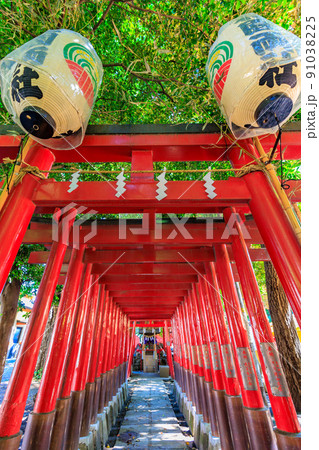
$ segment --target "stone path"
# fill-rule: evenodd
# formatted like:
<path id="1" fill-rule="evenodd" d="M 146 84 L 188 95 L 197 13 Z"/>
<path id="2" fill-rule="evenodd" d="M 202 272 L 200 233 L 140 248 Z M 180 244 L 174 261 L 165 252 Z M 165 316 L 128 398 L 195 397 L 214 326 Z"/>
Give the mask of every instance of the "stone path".
<path id="1" fill-rule="evenodd" d="M 189 444 L 192 439 L 183 434 L 177 420 L 170 402 L 164 383 L 162 379 L 151 374 L 134 375 L 130 382 L 131 394 L 131 400 L 121 426 L 114 449 L 181 449 L 190 448 Z"/>

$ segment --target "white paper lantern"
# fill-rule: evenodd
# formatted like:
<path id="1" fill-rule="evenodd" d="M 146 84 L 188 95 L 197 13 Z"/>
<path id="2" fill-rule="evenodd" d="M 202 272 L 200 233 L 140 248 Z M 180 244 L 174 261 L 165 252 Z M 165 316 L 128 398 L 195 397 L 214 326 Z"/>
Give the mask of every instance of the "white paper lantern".
<path id="1" fill-rule="evenodd" d="M 100 59 L 89 41 L 78 33 L 68 30 L 50 30 L 23 45 L 9 54 L 0 63 L 0 73 L 2 100 L 15 121 L 19 125 L 37 141 L 47 147 L 54 149 L 69 149 L 79 146 L 82 141 L 102 79 L 103 69 Z"/>
<path id="2" fill-rule="evenodd" d="M 301 67 L 300 60 L 301 48 L 300 39 L 291 33 L 258 15 L 253 13 L 240 16 L 221 27 L 217 39 L 210 50 L 206 67 L 209 83 L 232 132 L 237 139 L 251 137 L 267 133 L 275 133 L 278 129 L 278 124 L 283 124 L 295 112 L 300 108 L 300 100 L 301 80 L 300 75 Z"/>

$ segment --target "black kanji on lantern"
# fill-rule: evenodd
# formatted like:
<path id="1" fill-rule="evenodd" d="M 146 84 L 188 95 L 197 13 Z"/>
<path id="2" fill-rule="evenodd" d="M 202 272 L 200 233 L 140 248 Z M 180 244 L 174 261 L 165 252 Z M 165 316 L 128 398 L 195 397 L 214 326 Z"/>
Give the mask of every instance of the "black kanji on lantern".
<path id="1" fill-rule="evenodd" d="M 297 66 L 297 62 L 293 62 L 282 66 L 269 68 L 265 73 L 259 80 L 259 85 L 261 86 L 265 84 L 270 88 L 273 88 L 275 83 L 279 86 L 286 84 L 293 88 L 297 85 L 297 78 L 295 74 L 293 74 L 292 70 L 293 66 Z M 279 69 L 283 69 L 283 71 L 279 73 Z"/>
<path id="2" fill-rule="evenodd" d="M 38 86 L 32 86 L 32 79 L 39 79 L 39 74 L 33 69 L 29 67 L 23 67 L 23 71 L 20 75 L 21 64 L 19 64 L 16 70 L 13 75 L 13 79 L 11 83 L 12 93 L 12 97 L 13 101 L 21 102 L 19 101 L 28 97 L 35 97 L 39 99 L 43 98 L 43 94 L 41 90 Z"/>

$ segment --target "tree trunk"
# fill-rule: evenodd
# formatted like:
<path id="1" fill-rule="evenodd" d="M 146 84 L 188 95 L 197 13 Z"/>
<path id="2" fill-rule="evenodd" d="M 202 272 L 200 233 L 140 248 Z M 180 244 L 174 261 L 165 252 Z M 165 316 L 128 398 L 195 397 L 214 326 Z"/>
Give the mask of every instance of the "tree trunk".
<path id="1" fill-rule="evenodd" d="M 38 358 L 37 363 L 35 369 L 35 371 L 37 371 L 44 368 L 45 363 L 49 347 L 52 334 L 56 317 L 58 308 L 58 306 L 52 306 L 50 310 L 49 318 L 48 319 L 45 330 L 42 340 L 41 344 Z"/>
<path id="2" fill-rule="evenodd" d="M 289 389 L 297 412 L 301 412 L 301 347 L 291 309 L 284 291 L 278 277 L 272 262 L 264 262 L 266 279 L 266 285 L 268 297 L 269 309 L 273 324 L 275 338 L 280 356 L 281 363 L 284 371 Z"/>
<path id="3" fill-rule="evenodd" d="M 10 337 L 15 320 L 22 281 L 13 277 L 9 282 L 9 278 L 5 285 L 1 295 L 0 314 L 0 383 L 5 368 L 6 358 Z"/>

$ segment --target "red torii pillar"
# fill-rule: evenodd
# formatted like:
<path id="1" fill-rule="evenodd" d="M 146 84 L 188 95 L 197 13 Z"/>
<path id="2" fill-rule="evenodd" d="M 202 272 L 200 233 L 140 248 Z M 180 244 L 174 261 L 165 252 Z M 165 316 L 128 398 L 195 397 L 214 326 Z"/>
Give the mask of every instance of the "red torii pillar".
<path id="1" fill-rule="evenodd" d="M 111 373 L 112 365 L 112 351 L 113 335 L 115 326 L 116 310 L 116 306 L 113 300 L 111 300 L 111 305 L 109 315 L 109 322 L 108 320 L 109 325 L 107 331 L 107 346 L 104 359 L 103 373 L 107 374 L 105 375 L 105 385 L 106 387 L 105 392 L 105 396 L 103 400 L 105 407 L 111 399 L 111 381 L 112 371 Z"/>
<path id="2" fill-rule="evenodd" d="M 55 407 L 60 388 L 62 381 L 62 376 L 69 344 L 69 340 L 76 307 L 76 300 L 82 269 L 82 262 L 85 245 L 81 245 L 79 250 L 73 249 L 65 283 L 61 296 L 60 302 L 44 370 L 40 386 L 37 395 L 33 411 L 29 416 L 22 446 L 23 450 L 38 448 L 49 448 L 52 429 L 54 424 L 55 414 Z"/>
<path id="3" fill-rule="evenodd" d="M 301 442 L 300 427 L 296 412 L 294 407 L 280 362 L 279 356 L 274 337 L 273 337 L 263 304 L 259 289 L 246 244 L 243 235 L 238 219 L 235 224 L 237 235 L 232 235 L 232 244 L 236 263 L 247 308 L 250 318 L 257 348 L 259 360 L 261 365 L 267 388 L 269 398 L 277 425 L 276 434 L 279 449 L 292 448 L 300 448 Z M 230 216 L 236 212 L 234 208 L 227 208 L 224 212 L 225 220 L 229 220 Z"/>
<path id="4" fill-rule="evenodd" d="M 79 297 L 77 303 L 77 307 L 74 320 L 65 366 L 62 374 L 61 375 L 62 381 L 59 396 L 56 403 L 56 412 L 50 445 L 50 450 L 59 450 L 65 447 L 65 443 L 66 435 L 70 418 L 71 394 L 72 379 L 76 365 L 76 363 L 78 356 L 83 328 L 85 324 L 85 319 L 87 315 L 89 296 L 88 286 L 89 287 L 91 272 L 91 265 L 86 266 L 82 264 L 82 275 L 78 293 Z"/>
<path id="5" fill-rule="evenodd" d="M 180 343 L 177 336 L 177 325 L 176 321 L 177 307 L 176 310 L 171 320 L 172 332 L 173 343 L 174 347 L 173 366 L 174 367 L 175 379 L 179 386 L 181 387 L 180 376 Z"/>
<path id="6" fill-rule="evenodd" d="M 260 391 L 254 366 L 246 330 L 244 326 L 239 303 L 230 264 L 230 262 L 225 244 L 220 244 L 215 246 L 216 263 L 216 268 L 221 288 L 234 351 L 234 358 L 243 400 L 245 417 L 251 443 L 253 448 L 270 448 L 275 447 L 275 436 L 273 432 L 271 418 L 269 411 L 265 408 L 262 396 Z"/>
<path id="7" fill-rule="evenodd" d="M 109 326 L 109 316 L 111 305 L 111 301 L 108 290 L 106 290 L 105 306 L 105 310 L 103 316 L 102 328 L 101 335 L 101 348 L 99 354 L 98 372 L 101 378 L 101 387 L 99 395 L 98 406 L 98 413 L 102 413 L 104 408 L 105 393 L 106 387 L 106 369 L 104 372 L 104 360 L 106 356 L 107 348 L 107 330 Z"/>
<path id="8" fill-rule="evenodd" d="M 97 415 L 100 411 L 99 410 L 99 401 L 100 397 L 102 380 L 101 377 L 101 372 L 103 349 L 105 341 L 103 338 L 104 336 L 103 322 L 105 322 L 105 309 L 107 305 L 108 295 L 105 284 L 100 284 L 100 293 L 101 297 L 99 310 L 98 315 L 98 320 L 96 333 L 92 347 L 96 352 L 96 361 L 93 367 L 93 371 L 95 365 L 95 378 L 94 382 L 95 386 L 93 404 L 91 418 L 91 423 L 96 423 Z"/>
<path id="9" fill-rule="evenodd" d="M 136 321 L 133 321 L 131 338 L 129 356 L 127 370 L 126 377 L 129 378 L 131 374 L 131 368 L 133 360 L 134 351 L 135 341 L 135 335 Z"/>
<path id="10" fill-rule="evenodd" d="M 39 182 L 39 178 L 27 173 L 20 183 L 12 189 L 0 213 L 0 241 L 1 245 L 0 258 L 0 293 L 6 281 L 23 239 L 25 233 L 35 209 L 35 205 L 32 201 L 32 195 Z M 33 143 L 32 146 L 26 156 L 25 161 L 29 166 L 36 166 L 41 170 L 50 170 L 55 159 L 54 155 L 47 149 L 42 147 L 38 143 Z"/>
<path id="11" fill-rule="evenodd" d="M 185 335 L 183 319 L 182 317 L 183 313 L 183 308 L 181 304 L 176 310 L 176 317 L 174 320 L 175 329 L 174 338 L 174 361 L 176 358 L 176 366 L 178 369 L 174 371 L 178 376 L 178 382 L 183 392 L 185 392 L 189 401 L 191 401 L 191 390 L 189 382 L 190 380 L 190 371 L 189 348 L 188 343 Z"/>
<path id="12" fill-rule="evenodd" d="M 81 436 L 89 434 L 89 427 L 93 417 L 96 421 L 97 410 L 94 406 L 94 399 L 96 390 L 98 387 L 96 384 L 96 376 L 99 347 L 99 341 L 100 329 L 102 321 L 102 315 L 104 303 L 104 295 L 105 297 L 104 285 L 100 285 L 96 282 L 93 289 L 93 296 L 97 298 L 95 324 L 94 322 L 91 350 L 91 354 L 89 362 L 86 386 L 86 393 L 83 411 L 84 411 L 82 422 L 82 429 Z"/>
<path id="13" fill-rule="evenodd" d="M 199 383 L 198 390 L 199 390 L 201 402 L 200 403 L 201 413 L 203 417 L 204 422 L 209 423 L 208 405 L 207 401 L 209 400 L 206 395 L 206 390 L 205 383 L 209 376 L 205 364 L 203 350 L 204 340 L 202 324 L 200 316 L 199 303 L 198 293 L 196 284 L 193 282 L 193 288 L 191 292 L 191 296 L 193 313 L 193 318 L 194 328 L 196 340 L 197 345 L 196 346 L 198 362 L 198 375 L 197 379 Z"/>
<path id="14" fill-rule="evenodd" d="M 167 355 L 168 363 L 170 371 L 170 374 L 173 379 L 175 378 L 174 370 L 173 365 L 171 350 L 170 343 L 169 332 L 167 324 L 167 320 L 164 321 L 165 327 L 165 332 Z"/>
<path id="15" fill-rule="evenodd" d="M 197 371 L 197 350 L 195 353 L 195 343 L 193 333 L 190 324 L 190 314 L 186 300 L 182 304 L 182 318 L 184 326 L 184 334 L 187 344 L 185 347 L 185 352 L 188 351 L 189 372 L 187 372 L 189 389 L 189 398 L 192 403 L 195 406 L 199 399 L 198 386 L 196 382 L 195 378 Z"/>
<path id="16" fill-rule="evenodd" d="M 115 304 L 114 326 L 113 329 L 112 337 L 110 341 L 110 352 L 109 356 L 110 362 L 110 371 L 109 369 L 110 374 L 109 383 L 108 398 L 108 402 L 111 401 L 114 394 L 115 385 L 116 365 L 118 345 L 119 324 L 120 314 L 120 307 Z"/>
<path id="17" fill-rule="evenodd" d="M 211 312 L 213 322 L 216 330 L 219 349 L 219 353 L 214 350 L 214 356 L 216 367 L 222 367 L 222 372 L 225 389 L 225 395 L 220 394 L 218 391 L 214 390 L 216 410 L 221 438 L 222 443 L 226 449 L 234 447 L 241 450 L 246 450 L 249 445 L 249 439 L 243 411 L 243 405 L 240 388 L 235 368 L 233 351 L 231 345 L 220 296 L 220 291 L 214 263 L 205 263 L 205 269 L 208 282 L 206 286 L 209 294 L 208 299 L 210 303 L 209 311 Z M 229 438 L 226 416 L 228 416 L 228 421 L 231 432 L 232 442 L 228 439 L 225 439 L 226 435 Z M 227 414 L 225 414 L 225 405 L 226 403 Z"/>
<path id="18" fill-rule="evenodd" d="M 88 327 L 88 322 L 92 313 L 90 306 L 91 294 L 91 276 L 92 264 L 88 263 L 86 267 L 81 288 L 82 303 L 82 307 L 79 315 L 77 319 L 74 346 L 67 369 L 62 395 L 64 397 L 71 395 L 68 426 L 65 431 L 66 447 L 71 450 L 77 448 L 80 434 L 80 427 L 82 418 L 85 393 L 85 386 L 87 371 L 87 360 L 84 348 L 88 351 L 87 347 L 88 341 L 86 334 Z"/>
<path id="19" fill-rule="evenodd" d="M 53 241 L 50 253 L 31 314 L 21 348 L 2 403 L 0 409 L 0 449 L 18 449 L 21 436 L 19 432 L 32 379 L 40 348 L 42 337 L 44 333 L 53 297 L 59 277 L 67 246 L 65 241 L 66 231 L 70 232 L 75 216 L 75 211 L 72 212 L 73 219 L 69 220 L 65 223 L 61 220 L 58 225 L 59 237 L 58 241 Z"/>
<path id="20" fill-rule="evenodd" d="M 75 373 L 74 382 L 74 390 L 79 391 L 85 390 L 85 394 L 80 432 L 80 437 L 85 436 L 89 433 L 91 410 L 92 390 L 92 383 L 88 383 L 90 362 L 94 354 L 92 347 L 95 326 L 98 310 L 99 292 L 98 275 L 93 275 L 91 278 L 91 301 L 88 318 L 84 334 L 77 368 Z"/>
<path id="21" fill-rule="evenodd" d="M 232 441 L 224 395 L 225 395 L 225 390 L 220 355 L 217 340 L 216 331 L 212 319 L 209 315 L 210 304 L 208 297 L 209 293 L 207 289 L 208 287 L 208 282 L 200 277 L 198 286 L 199 290 L 200 306 L 202 317 L 202 322 L 203 332 L 205 336 L 206 343 L 203 347 L 204 360 L 206 368 L 210 370 L 211 378 L 206 381 L 206 389 L 211 427 L 213 436 L 219 436 L 221 441 L 222 448 L 226 450 L 232 448 Z"/>
<path id="22" fill-rule="evenodd" d="M 256 223 L 283 287 L 300 328 L 301 328 L 301 251 L 299 242 L 284 211 L 280 202 L 265 174 L 259 171 L 255 171 L 245 175 L 244 179 L 251 195 L 249 206 Z M 252 144 L 251 140 L 240 140 L 241 145 L 249 154 L 245 153 L 239 148 L 234 146 L 228 150 L 227 155 L 234 168 L 240 168 L 249 163 L 254 163 L 254 158 L 259 159 L 259 155 Z"/>

